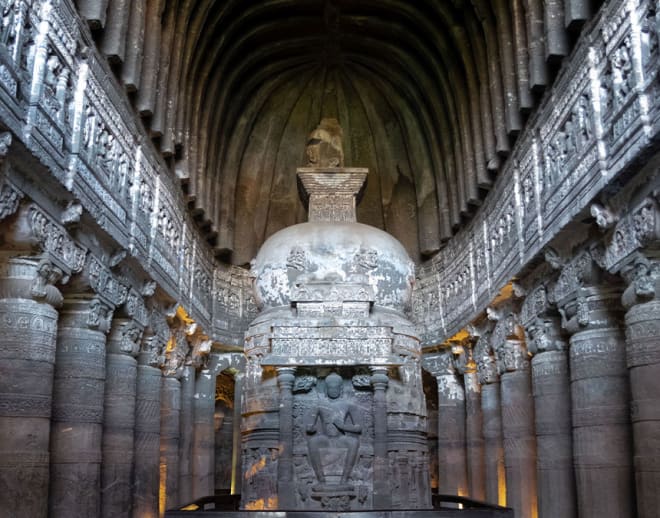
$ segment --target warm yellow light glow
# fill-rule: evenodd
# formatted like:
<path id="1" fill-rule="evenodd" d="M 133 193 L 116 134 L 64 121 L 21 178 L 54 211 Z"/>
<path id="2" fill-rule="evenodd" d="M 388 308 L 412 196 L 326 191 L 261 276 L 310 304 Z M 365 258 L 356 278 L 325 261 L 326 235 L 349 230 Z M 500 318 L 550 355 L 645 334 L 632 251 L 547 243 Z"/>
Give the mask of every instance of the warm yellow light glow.
<path id="1" fill-rule="evenodd" d="M 164 463 L 160 463 L 160 472 L 159 495 L 159 517 L 163 518 L 165 511 L 167 495 L 166 494 L 167 469 L 167 465 Z"/>
<path id="2" fill-rule="evenodd" d="M 498 485 L 499 489 L 498 502 L 499 505 L 505 507 L 507 502 L 506 493 L 506 483 L 505 468 L 503 462 L 499 462 L 498 465 Z"/>
<path id="3" fill-rule="evenodd" d="M 186 511 L 196 511 L 200 509 L 200 507 L 196 504 L 193 503 L 179 509 L 179 510 Z"/>

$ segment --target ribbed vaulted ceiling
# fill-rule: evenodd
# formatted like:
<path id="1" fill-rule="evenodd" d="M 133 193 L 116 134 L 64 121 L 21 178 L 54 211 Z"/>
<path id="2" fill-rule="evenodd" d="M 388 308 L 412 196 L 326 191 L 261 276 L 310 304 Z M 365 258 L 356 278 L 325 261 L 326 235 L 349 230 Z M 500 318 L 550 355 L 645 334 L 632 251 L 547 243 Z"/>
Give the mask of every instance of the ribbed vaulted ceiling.
<path id="1" fill-rule="evenodd" d="M 594 2 L 585 0 L 240 0 L 78 0 L 79 13 L 90 22 L 100 49 L 109 59 L 158 146 L 171 163 L 189 195 L 191 208 L 217 250 L 235 264 L 246 264 L 269 234 L 307 218 L 297 192 L 295 168 L 303 164 L 307 136 L 323 117 L 337 117 L 344 131 L 345 164 L 370 168 L 368 185 L 358 212 L 359 221 L 385 229 L 400 240 L 417 261 L 436 252 L 467 219 L 483 197 L 527 114 L 534 106 L 560 60 L 570 49 L 571 33 L 590 16 Z"/>

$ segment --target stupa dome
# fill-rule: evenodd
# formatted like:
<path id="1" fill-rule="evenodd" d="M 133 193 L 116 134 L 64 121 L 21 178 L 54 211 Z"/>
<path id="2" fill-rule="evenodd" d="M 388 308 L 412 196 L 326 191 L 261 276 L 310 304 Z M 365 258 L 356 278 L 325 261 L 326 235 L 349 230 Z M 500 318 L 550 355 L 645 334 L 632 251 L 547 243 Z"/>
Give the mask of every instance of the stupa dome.
<path id="1" fill-rule="evenodd" d="M 374 227 L 354 222 L 323 222 L 315 221 L 291 226 L 272 235 L 264 244 L 252 264 L 257 302 L 262 309 L 266 309 L 291 305 L 291 291 L 331 283 L 339 288 L 343 285 L 366 284 L 373 289 L 374 305 L 403 312 L 410 303 L 414 278 L 414 265 L 401 243 L 388 233 Z"/>

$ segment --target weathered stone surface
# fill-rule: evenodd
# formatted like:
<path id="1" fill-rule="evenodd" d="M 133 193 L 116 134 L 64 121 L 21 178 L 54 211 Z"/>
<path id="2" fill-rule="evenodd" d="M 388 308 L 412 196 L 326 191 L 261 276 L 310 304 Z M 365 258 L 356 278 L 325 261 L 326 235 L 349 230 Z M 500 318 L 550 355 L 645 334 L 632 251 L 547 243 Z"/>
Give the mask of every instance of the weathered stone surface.
<path id="1" fill-rule="evenodd" d="M 25 516 L 44 517 L 48 515 L 49 457 L 50 424 L 58 315 L 57 310 L 49 303 L 33 298 L 32 292 L 39 274 L 39 261 L 35 259 L 0 258 L 0 490 L 4 496 L 0 517 Z M 52 285 L 46 285 L 51 290 L 58 291 Z"/>
<path id="2" fill-rule="evenodd" d="M 106 336 L 112 316 L 112 310 L 94 294 L 67 297 L 61 310 L 58 331 L 56 362 L 53 396 L 53 409 L 51 435 L 51 481 L 49 493 L 49 516 L 58 517 L 69 516 L 72 508 L 84 515 L 101 516 L 101 480 L 102 440 L 104 409 L 104 391 L 106 375 Z"/>

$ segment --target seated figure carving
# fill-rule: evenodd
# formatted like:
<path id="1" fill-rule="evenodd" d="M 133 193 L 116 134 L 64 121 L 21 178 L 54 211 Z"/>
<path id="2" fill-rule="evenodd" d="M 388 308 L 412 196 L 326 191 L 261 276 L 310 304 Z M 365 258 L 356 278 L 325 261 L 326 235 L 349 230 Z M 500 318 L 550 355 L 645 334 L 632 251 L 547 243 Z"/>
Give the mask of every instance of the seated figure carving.
<path id="1" fill-rule="evenodd" d="M 308 441 L 309 459 L 319 484 L 312 489 L 319 491 L 353 490 L 353 488 L 347 484 L 356 462 L 359 448 L 359 435 L 362 431 L 361 416 L 357 406 L 341 398 L 343 381 L 342 377 L 335 373 L 331 373 L 325 378 L 326 397 L 311 414 L 307 426 L 307 432 L 310 436 Z M 329 483 L 325 469 L 327 460 L 327 452 L 337 453 L 346 450 L 346 454 L 339 483 Z"/>

